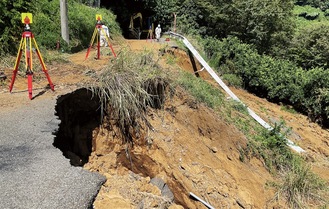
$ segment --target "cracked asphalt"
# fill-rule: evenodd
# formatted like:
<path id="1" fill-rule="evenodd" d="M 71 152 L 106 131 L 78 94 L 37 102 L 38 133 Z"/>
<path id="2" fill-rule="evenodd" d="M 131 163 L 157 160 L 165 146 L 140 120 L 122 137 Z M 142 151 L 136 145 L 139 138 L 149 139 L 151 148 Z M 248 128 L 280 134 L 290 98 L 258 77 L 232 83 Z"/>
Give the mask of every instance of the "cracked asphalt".
<path id="1" fill-rule="evenodd" d="M 90 172 L 80 167 L 74 167 L 70 165 L 69 160 L 64 157 L 61 151 L 53 146 L 54 136 L 60 122 L 55 115 L 56 98 L 37 98 L 19 106 L 19 108 L 6 108 L 0 112 L 0 207 L 5 209 L 13 208 L 17 209 L 22 208 L 27 208 L 31 209 L 38 208 L 57 209 L 66 208 L 64 209 L 72 208 L 76 209 L 83 208 L 93 208 L 92 204 L 101 186 L 105 182 L 105 178 L 99 174 Z"/>

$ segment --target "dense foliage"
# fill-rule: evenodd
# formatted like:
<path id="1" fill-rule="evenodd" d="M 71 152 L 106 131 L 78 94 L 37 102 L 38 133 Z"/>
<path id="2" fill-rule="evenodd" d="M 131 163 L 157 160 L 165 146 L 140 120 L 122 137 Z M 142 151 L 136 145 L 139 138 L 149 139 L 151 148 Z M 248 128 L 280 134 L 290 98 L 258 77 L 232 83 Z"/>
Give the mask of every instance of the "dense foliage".
<path id="1" fill-rule="evenodd" d="M 292 105 L 296 109 L 308 115 L 311 120 L 319 123 L 325 126 L 329 126 L 329 71 L 322 68 L 316 68 L 306 71 L 292 62 L 287 60 L 277 59 L 269 56 L 259 55 L 256 49 L 250 45 L 243 43 L 235 37 L 230 37 L 221 41 L 213 39 L 205 39 L 205 50 L 211 58 L 211 63 L 217 68 L 219 73 L 223 75 L 237 75 L 242 81 L 243 87 L 256 94 L 275 102 L 281 102 Z"/>
<path id="2" fill-rule="evenodd" d="M 89 44 L 96 22 L 95 15 L 100 13 L 103 17 L 103 23 L 108 26 L 112 34 L 116 34 L 120 33 L 120 29 L 118 25 L 115 21 L 115 16 L 106 9 L 102 9 L 92 8 L 74 1 L 68 1 L 68 15 L 69 25 L 70 45 L 68 46 L 61 38 L 59 1 L 37 0 L 33 1 L 0 1 L 0 13 L 1 17 L 0 24 L 0 31 L 1 35 L 0 42 L 0 53 L 10 53 L 14 54 L 19 44 L 19 40 L 24 26 L 21 22 L 21 12 L 29 12 L 33 14 L 33 22 L 31 25 L 31 29 L 35 36 L 37 42 L 40 47 L 44 47 L 48 49 L 55 49 L 58 40 L 61 44 L 62 49 L 68 52 L 72 52 L 86 48 Z"/>
<path id="3" fill-rule="evenodd" d="M 308 5 L 319 8 L 324 11 L 325 10 L 329 8 L 329 1 L 327 0 L 296 0 L 295 4 L 303 6 Z"/>
<path id="4" fill-rule="evenodd" d="M 291 41 L 291 46 L 288 51 L 288 55 L 290 60 L 294 61 L 297 65 L 305 69 L 311 69 L 317 67 L 321 67 L 326 69 L 329 68 L 329 41 L 328 43 L 329 37 L 329 23 L 322 22 L 318 22 L 304 27 L 297 32 L 294 37 Z"/>
<path id="5" fill-rule="evenodd" d="M 12 44 L 16 42 L 18 36 L 19 37 L 20 37 L 21 31 L 20 27 L 21 19 L 21 13 L 29 11 L 29 9 L 31 5 L 32 0 L 19 0 L 15 1 L 5 0 L 1 0 L 0 3 L 0 55 L 5 53 L 12 52 L 16 51 L 14 47 L 12 47 Z"/>
<path id="6" fill-rule="evenodd" d="M 181 32 L 186 33 L 196 33 L 204 36 L 208 36 L 220 38 L 225 38 L 230 35 L 234 35 L 238 37 L 246 43 L 254 44 L 261 53 L 269 53 L 277 50 L 277 46 L 282 48 L 288 42 L 292 35 L 294 23 L 292 18 L 293 0 L 278 0 L 274 1 L 270 0 L 257 0 L 247 1 L 239 0 L 235 1 L 215 0 L 205 0 L 195 1 L 191 0 L 177 1 L 172 0 L 165 3 L 159 0 L 148 0 L 149 4 L 152 5 L 155 3 L 153 9 L 158 15 L 160 20 L 174 21 L 172 13 L 177 13 L 177 25 Z"/>

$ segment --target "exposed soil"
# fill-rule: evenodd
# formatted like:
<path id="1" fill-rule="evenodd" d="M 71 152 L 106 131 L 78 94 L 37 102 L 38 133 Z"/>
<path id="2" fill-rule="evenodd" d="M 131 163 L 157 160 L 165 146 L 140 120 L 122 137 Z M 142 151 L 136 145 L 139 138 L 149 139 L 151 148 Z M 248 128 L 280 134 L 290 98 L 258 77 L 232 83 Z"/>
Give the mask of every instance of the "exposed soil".
<path id="1" fill-rule="evenodd" d="M 207 208 L 202 204 L 189 196 L 190 192 L 194 193 L 216 208 L 285 208 L 284 203 L 272 201 L 275 191 L 264 185 L 275 180 L 265 168 L 262 162 L 256 159 L 243 163 L 239 159 L 239 148 L 246 146 L 246 139 L 242 133 L 233 126 L 228 124 L 211 110 L 202 105 L 197 103 L 182 90 L 178 88 L 173 98 L 167 100 L 163 110 L 149 110 L 148 117 L 155 131 L 146 130 L 144 139 L 133 147 L 128 147 L 120 143 L 120 139 L 114 136 L 112 132 L 95 125 L 89 133 L 92 139 L 90 148 L 91 154 L 84 168 L 92 171 L 96 171 L 106 176 L 107 180 L 101 189 L 94 203 L 95 208 L 162 208 L 170 206 L 170 208 Z M 47 97 L 58 97 L 84 86 L 91 81 L 91 75 L 100 71 L 107 62 L 114 58 L 106 53 L 105 49 L 100 60 L 95 60 L 93 50 L 88 59 L 84 60 L 86 51 L 68 56 L 69 63 L 55 63 L 48 65 L 49 73 L 55 85 L 55 92 L 44 88 L 48 83 L 41 73 L 38 80 L 34 81 L 34 100 L 28 100 L 26 77 L 18 76 L 14 86 L 13 94 L 9 94 L 7 88 L 10 79 L 7 79 L 0 89 L 0 111 L 5 111 L 20 107 L 20 105 L 28 105 L 35 100 Z M 240 89 L 232 89 L 240 99 L 264 119 L 271 123 L 279 121 L 281 117 L 292 130 L 292 134 L 289 138 L 304 149 L 314 171 L 327 181 L 329 180 L 329 131 L 323 129 L 317 124 L 309 122 L 305 116 L 287 111 L 279 105 L 270 103 L 264 99 L 259 98 Z M 157 52 L 165 43 L 147 42 L 143 40 L 121 40 L 114 43 L 114 49 L 119 55 L 122 48 L 128 47 L 132 50 L 142 50 L 146 47 Z M 178 49 L 171 53 L 177 58 L 182 69 L 193 73 L 194 69 L 189 56 L 184 52 Z M 175 204 L 171 204 L 172 200 L 169 193 L 149 182 L 155 177 L 161 178 L 166 183 L 173 194 Z M 204 70 L 198 74 L 212 84 L 217 85 Z M 1 70 L 10 78 L 13 69 L 0 68 Z M 168 67 L 163 60 L 162 64 L 170 71 Z M 196 64 L 196 68 L 200 70 L 200 66 Z"/>

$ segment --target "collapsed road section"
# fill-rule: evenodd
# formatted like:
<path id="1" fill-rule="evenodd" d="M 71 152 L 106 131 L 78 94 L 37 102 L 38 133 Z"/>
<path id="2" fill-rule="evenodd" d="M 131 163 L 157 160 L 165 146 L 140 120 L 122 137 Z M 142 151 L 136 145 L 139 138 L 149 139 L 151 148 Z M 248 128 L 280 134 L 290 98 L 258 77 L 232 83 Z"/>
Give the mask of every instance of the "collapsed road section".
<path id="1" fill-rule="evenodd" d="M 1 208 L 62 208 L 92 208 L 93 201 L 105 179 L 104 177 L 97 173 L 92 173 L 79 167 L 74 167 L 70 164 L 68 159 L 64 158 L 62 152 L 53 146 L 54 138 L 53 134 L 58 128 L 60 122 L 54 114 L 54 110 L 56 99 L 52 98 L 43 98 L 41 99 L 36 99 L 32 102 L 25 105 L 19 105 L 19 108 L 11 108 L 6 111 L 0 112 L 0 180 L 1 184 L 0 189 Z"/>
<path id="2" fill-rule="evenodd" d="M 65 157 L 69 159 L 71 164 L 75 166 L 82 166 L 89 161 L 88 159 L 92 151 L 92 140 L 93 136 L 92 134 L 93 130 L 101 124 L 101 106 L 99 98 L 93 96 L 91 91 L 84 88 L 75 91 L 69 94 L 64 95 L 58 98 L 56 108 L 56 114 L 59 118 L 61 122 L 54 141 L 54 146 L 60 149 Z"/>

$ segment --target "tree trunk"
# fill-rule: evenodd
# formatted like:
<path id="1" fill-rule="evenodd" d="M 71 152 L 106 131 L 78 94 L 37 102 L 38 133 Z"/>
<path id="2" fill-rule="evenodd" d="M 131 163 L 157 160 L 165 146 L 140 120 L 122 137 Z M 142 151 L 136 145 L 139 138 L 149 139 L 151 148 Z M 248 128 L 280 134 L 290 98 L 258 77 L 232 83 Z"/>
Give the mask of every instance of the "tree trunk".
<path id="1" fill-rule="evenodd" d="M 61 34 L 63 39 L 69 44 L 69 36 L 68 19 L 68 15 L 67 4 L 67 0 L 60 0 L 60 8 L 61 24 Z"/>

